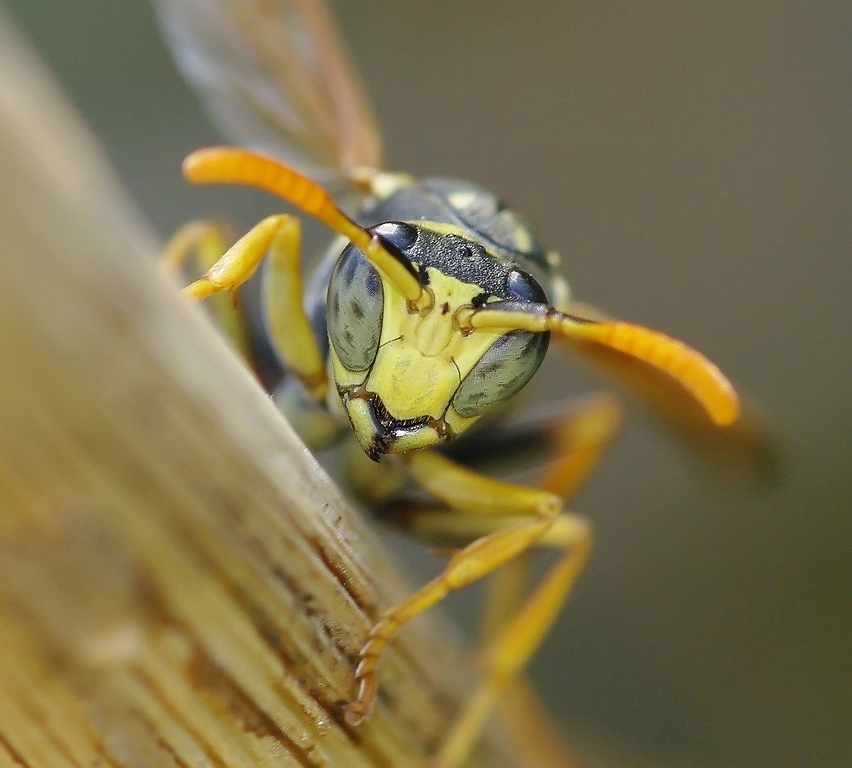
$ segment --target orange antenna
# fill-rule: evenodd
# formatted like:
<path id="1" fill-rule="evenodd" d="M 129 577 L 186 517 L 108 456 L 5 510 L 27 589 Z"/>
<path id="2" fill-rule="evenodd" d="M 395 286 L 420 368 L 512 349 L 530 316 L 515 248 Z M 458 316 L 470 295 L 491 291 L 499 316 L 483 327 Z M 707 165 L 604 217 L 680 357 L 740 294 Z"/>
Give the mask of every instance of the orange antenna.
<path id="1" fill-rule="evenodd" d="M 408 260 L 383 245 L 380 238 L 356 223 L 339 209 L 327 191 L 314 181 L 273 158 L 244 149 L 220 146 L 200 149 L 187 156 L 182 165 L 184 177 L 193 184 L 211 184 L 215 183 L 245 185 L 266 191 L 279 197 L 322 222 L 357 246 L 374 265 L 383 271 L 410 303 L 420 306 L 426 294 L 412 265 Z"/>
<path id="2" fill-rule="evenodd" d="M 554 332 L 569 341 L 596 344 L 622 353 L 650 365 L 678 381 L 706 411 L 715 424 L 726 426 L 737 420 L 740 410 L 739 399 L 732 385 L 720 370 L 704 356 L 684 343 L 659 332 L 643 327 L 617 321 L 599 322 L 576 318 L 542 304 L 528 305 L 506 302 L 505 309 L 484 307 L 480 309 L 469 307 L 458 310 L 458 321 L 461 328 L 482 329 L 528 330 L 535 332 Z"/>

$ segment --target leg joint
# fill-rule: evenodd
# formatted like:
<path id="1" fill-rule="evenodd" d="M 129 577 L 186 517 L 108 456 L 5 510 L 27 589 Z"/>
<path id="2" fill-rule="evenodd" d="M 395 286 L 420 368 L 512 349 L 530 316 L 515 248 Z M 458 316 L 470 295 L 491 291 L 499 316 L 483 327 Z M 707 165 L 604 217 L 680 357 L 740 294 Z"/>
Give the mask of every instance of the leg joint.
<path id="1" fill-rule="evenodd" d="M 533 514 L 537 517 L 546 520 L 555 520 L 563 510 L 563 503 L 561 498 L 555 494 L 543 493 L 535 503 L 532 510 Z"/>

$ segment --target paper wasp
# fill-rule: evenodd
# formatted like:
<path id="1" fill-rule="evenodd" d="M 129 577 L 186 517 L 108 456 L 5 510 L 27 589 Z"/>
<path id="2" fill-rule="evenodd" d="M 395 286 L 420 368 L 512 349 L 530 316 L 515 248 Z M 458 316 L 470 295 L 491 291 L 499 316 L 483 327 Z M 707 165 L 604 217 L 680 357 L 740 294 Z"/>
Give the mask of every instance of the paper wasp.
<path id="1" fill-rule="evenodd" d="M 189 229 L 174 241 L 171 253 L 176 262 L 204 239 L 209 270 L 185 289 L 195 299 L 237 289 L 268 256 L 264 295 L 267 327 L 274 349 L 292 375 L 277 399 L 310 444 L 317 445 L 353 432 L 362 453 L 353 459 L 352 484 L 372 503 L 391 511 L 397 523 L 424 539 L 461 541 L 441 574 L 404 602 L 389 609 L 365 638 L 355 676 L 359 685 L 344 715 L 353 726 L 367 716 L 376 699 L 381 654 L 403 625 L 450 593 L 485 577 L 534 546 L 550 547 L 561 553 L 555 566 L 525 599 L 504 604 L 482 654 L 483 682 L 451 729 L 437 759 L 442 766 L 461 765 L 495 701 L 520 672 L 549 629 L 590 554 L 592 529 L 586 520 L 566 511 L 565 505 L 600 457 L 619 424 L 619 405 L 606 397 L 570 411 L 547 430 L 556 458 L 533 488 L 482 477 L 441 452 L 444 444 L 499 416 L 537 370 L 551 341 L 559 341 L 641 391 L 645 387 L 693 400 L 696 416 L 723 428 L 738 419 L 740 401 L 729 382 L 711 362 L 684 344 L 653 330 L 610 319 L 573 303 L 554 254 L 545 250 L 523 219 L 486 190 L 467 182 L 383 172 L 379 138 L 370 112 L 323 5 L 306 0 L 193 3 L 189 0 L 158 0 L 166 28 L 182 68 L 228 131 L 271 154 L 226 147 L 203 148 L 186 158 L 183 171 L 190 182 L 248 185 L 271 193 L 327 225 L 339 235 L 304 290 L 302 286 L 299 219 L 287 213 L 266 218 L 230 247 L 205 227 Z M 345 184 L 360 197 L 353 217 L 343 213 L 317 179 Z M 393 502 L 405 482 L 413 482 L 433 500 L 425 506 Z"/>

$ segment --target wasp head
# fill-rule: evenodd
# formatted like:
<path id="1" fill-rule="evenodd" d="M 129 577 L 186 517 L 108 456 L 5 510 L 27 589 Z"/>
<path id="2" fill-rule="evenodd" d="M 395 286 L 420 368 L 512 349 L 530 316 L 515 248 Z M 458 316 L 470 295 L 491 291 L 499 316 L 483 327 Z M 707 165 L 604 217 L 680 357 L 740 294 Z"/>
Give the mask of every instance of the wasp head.
<path id="1" fill-rule="evenodd" d="M 416 307 L 354 244 L 341 253 L 328 283 L 327 320 L 333 376 L 340 397 L 361 446 L 371 458 L 425 447 L 457 437 L 496 406 L 504 404 L 528 382 L 543 360 L 550 334 L 518 330 L 507 331 L 474 330 L 459 323 L 459 310 L 484 306 L 490 301 L 546 301 L 544 291 L 530 275 L 449 226 L 426 223 L 385 222 L 372 229 L 386 250 L 411 268 L 430 298 Z"/>

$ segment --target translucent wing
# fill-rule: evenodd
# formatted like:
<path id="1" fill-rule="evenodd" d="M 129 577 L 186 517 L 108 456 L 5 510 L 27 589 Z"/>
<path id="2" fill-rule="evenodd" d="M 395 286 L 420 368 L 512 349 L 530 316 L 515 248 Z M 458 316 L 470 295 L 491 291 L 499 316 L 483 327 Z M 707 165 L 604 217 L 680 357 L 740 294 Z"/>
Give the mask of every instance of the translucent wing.
<path id="1" fill-rule="evenodd" d="M 744 400 L 739 418 L 733 424 L 720 428 L 709 419 L 707 414 L 676 380 L 636 358 L 627 356 L 616 350 L 593 344 L 582 346 L 573 343 L 572 351 L 579 352 L 595 366 L 608 373 L 649 407 L 655 416 L 700 454 L 715 463 L 741 469 L 756 479 L 775 480 L 783 473 L 783 458 L 778 430 L 765 413 L 751 400 Z M 572 313 L 592 320 L 606 321 L 610 318 L 598 309 L 586 304 L 573 304 Z"/>
<path id="2" fill-rule="evenodd" d="M 359 166 L 381 167 L 381 145 L 373 116 L 362 88 L 344 50 L 330 14 L 321 0 L 155 0 L 163 28 L 180 70 L 202 98 L 207 109 L 232 142 L 260 149 L 286 160 L 317 179 L 326 182 Z"/>
<path id="3" fill-rule="evenodd" d="M 775 481 L 783 474 L 783 458 L 780 438 L 776 427 L 756 404 L 749 400 L 741 403 L 742 409 L 739 418 L 732 424 L 721 428 L 712 422 L 694 400 L 668 378 L 641 362 L 630 360 L 611 350 L 589 348 L 585 354 L 593 363 L 610 374 L 649 407 L 657 418 L 705 459 L 730 469 L 736 468 L 746 475 L 759 480 Z"/>

